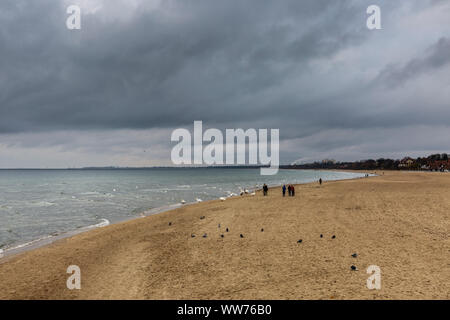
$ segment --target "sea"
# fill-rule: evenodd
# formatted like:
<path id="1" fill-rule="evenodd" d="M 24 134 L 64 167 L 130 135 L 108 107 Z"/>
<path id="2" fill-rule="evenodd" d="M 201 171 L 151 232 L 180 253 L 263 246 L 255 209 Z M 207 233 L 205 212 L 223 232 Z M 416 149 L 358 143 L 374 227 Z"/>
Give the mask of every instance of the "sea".
<path id="1" fill-rule="evenodd" d="M 151 168 L 147 169 L 125 169 L 9 170 L 0 170 L 0 254 L 22 248 L 33 247 L 60 237 L 122 221 L 157 213 L 186 204 L 226 197 L 246 189 L 251 192 L 262 187 L 263 183 L 272 186 L 290 183 L 294 184 L 313 182 L 321 178 L 325 181 L 364 177 L 364 173 L 305 170 L 279 170 L 278 174 L 271 176 L 262 176 L 259 169 L 249 168 Z"/>

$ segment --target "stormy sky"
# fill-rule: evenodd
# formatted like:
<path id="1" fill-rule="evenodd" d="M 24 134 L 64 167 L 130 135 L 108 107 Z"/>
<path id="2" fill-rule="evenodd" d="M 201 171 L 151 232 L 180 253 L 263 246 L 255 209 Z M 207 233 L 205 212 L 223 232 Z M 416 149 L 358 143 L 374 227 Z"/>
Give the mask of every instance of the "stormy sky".
<path id="1" fill-rule="evenodd" d="M 450 1 L 442 0 L 389 1 L 385 0 L 139 0 L 16 0 L 0 2 L 0 168 L 27 167 L 144 166 L 170 165 L 171 133 L 176 128 L 192 128 L 194 120 L 202 120 L 205 127 L 224 128 L 280 128 L 280 157 L 282 163 L 301 162 L 331 158 L 343 161 L 385 157 L 422 156 L 437 152 L 450 152 Z M 366 27 L 367 7 L 373 3 L 381 7 L 382 30 L 370 30 Z M 81 7 L 81 30 L 67 30 L 67 7 L 73 3 Z"/>

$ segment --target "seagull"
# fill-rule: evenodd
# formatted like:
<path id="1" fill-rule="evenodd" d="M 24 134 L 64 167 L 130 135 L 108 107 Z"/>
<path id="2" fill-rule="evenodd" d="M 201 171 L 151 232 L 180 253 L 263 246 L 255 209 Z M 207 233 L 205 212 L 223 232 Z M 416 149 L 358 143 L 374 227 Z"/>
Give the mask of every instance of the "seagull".
<path id="1" fill-rule="evenodd" d="M 249 195 L 254 196 L 257 194 L 254 192 L 253 192 Z"/>
<path id="2" fill-rule="evenodd" d="M 219 235 L 222 237 L 220 238 L 224 238 L 224 235 L 223 234 Z"/>
<path id="3" fill-rule="evenodd" d="M 196 198 L 197 203 L 198 202 L 202 202 L 202 199 L 198 198 Z"/>
<path id="4" fill-rule="evenodd" d="M 207 236 L 206 232 L 203 236 L 203 238 L 206 238 Z"/>
<path id="5" fill-rule="evenodd" d="M 320 234 L 320 238 L 323 238 L 323 234 Z"/>
<path id="6" fill-rule="evenodd" d="M 226 228 L 226 232 L 229 232 L 229 230 L 230 229 Z"/>
<path id="7" fill-rule="evenodd" d="M 191 234 L 191 238 L 194 238 L 195 236 L 195 234 Z"/>
<path id="8" fill-rule="evenodd" d="M 172 224 L 172 222 L 169 222 L 169 226 L 173 225 Z"/>
<path id="9" fill-rule="evenodd" d="M 264 229 L 262 227 L 261 232 L 264 232 Z"/>
<path id="10" fill-rule="evenodd" d="M 332 239 L 335 239 L 337 237 L 334 235 L 333 234 Z"/>
<path id="11" fill-rule="evenodd" d="M 351 255 L 353 258 L 357 258 L 358 254 L 357 256 L 357 253 L 355 253 Z"/>
<path id="12" fill-rule="evenodd" d="M 225 201 L 227 199 L 225 197 L 221 197 L 219 198 L 221 201 Z"/>
<path id="13" fill-rule="evenodd" d="M 185 200 L 181 200 L 181 204 L 185 204 L 187 202 Z"/>
<path id="14" fill-rule="evenodd" d="M 201 216 L 200 219 L 205 219 L 205 216 Z"/>
<path id="15" fill-rule="evenodd" d="M 243 234 L 240 234 L 240 238 L 244 238 Z"/>
<path id="16" fill-rule="evenodd" d="M 356 271 L 357 270 L 356 266 L 352 265 L 351 268 L 352 271 Z"/>
<path id="17" fill-rule="evenodd" d="M 301 239 L 296 242 L 298 243 L 302 243 L 302 239 Z"/>

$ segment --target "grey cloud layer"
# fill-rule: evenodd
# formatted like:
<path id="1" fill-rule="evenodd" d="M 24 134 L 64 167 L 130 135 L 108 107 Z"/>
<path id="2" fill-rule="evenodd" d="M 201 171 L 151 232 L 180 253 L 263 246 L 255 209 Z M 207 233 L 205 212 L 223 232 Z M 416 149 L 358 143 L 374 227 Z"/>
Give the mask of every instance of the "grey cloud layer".
<path id="1" fill-rule="evenodd" d="M 41 0 L 30 3 L 19 0 L 11 4 L 1 4 L 8 28 L 2 30 L 2 112 L 7 111 L 8 117 L 0 119 L 0 130 L 4 132 L 12 131 L 72 128 L 146 128 L 190 123 L 194 118 L 217 122 L 236 121 L 236 111 L 240 120 L 258 120 L 259 115 L 266 118 L 279 115 L 278 108 L 290 109 L 292 101 L 283 106 L 283 96 L 273 96 L 269 102 L 265 98 L 264 91 L 280 87 L 298 73 L 312 73 L 308 61 L 329 57 L 341 49 L 362 40 L 364 7 L 352 5 L 350 1 L 206 1 L 172 1 L 156 10 L 147 8 L 144 1 L 138 9 L 127 8 L 126 2 L 114 1 L 103 6 L 97 13 L 83 16 L 81 32 L 65 30 L 65 7 L 58 1 Z M 130 12 L 131 18 L 115 21 L 121 6 Z"/>
<path id="2" fill-rule="evenodd" d="M 450 63 L 450 38 L 442 37 L 426 51 L 423 57 L 418 57 L 411 60 L 402 66 L 396 65 L 389 65 L 381 72 L 377 80 L 387 86 L 394 86 L 402 84 L 407 81 L 413 79 L 423 73 L 429 72 L 433 72 L 437 69 L 445 67 L 446 65 Z"/>
<path id="3" fill-rule="evenodd" d="M 281 137 L 291 149 L 291 143 L 311 137 L 317 147 L 307 146 L 308 152 L 322 154 L 329 138 L 321 133 L 341 130 L 349 135 L 328 146 L 330 152 L 360 143 L 350 138 L 354 129 L 370 140 L 372 130 L 395 129 L 397 134 L 406 135 L 417 126 L 426 125 L 429 133 L 433 125 L 445 126 L 450 114 L 448 95 L 450 64 L 450 27 L 443 24 L 430 27 L 425 40 L 418 41 L 416 29 L 401 24 L 409 17 L 425 12 L 432 16 L 450 12 L 448 2 L 435 0 L 402 2 L 376 1 L 382 8 L 383 31 L 369 31 L 366 27 L 366 8 L 375 1 L 340 0 L 280 1 L 252 0 L 209 1 L 205 0 L 146 1 L 96 0 L 79 2 L 82 8 L 82 31 L 70 31 L 65 28 L 66 6 L 74 1 L 41 0 L 37 1 L 17 0 L 0 2 L 0 133 L 11 134 L 65 131 L 171 128 L 191 125 L 194 120 L 203 120 L 207 125 L 221 128 L 234 127 L 280 128 Z M 418 44 L 413 51 L 397 56 L 395 45 L 389 39 L 396 35 L 406 44 Z M 55 144 L 71 146 L 71 142 L 55 138 Z M 286 162 L 299 156 L 286 151 Z M 383 145 L 375 144 L 381 153 Z"/>

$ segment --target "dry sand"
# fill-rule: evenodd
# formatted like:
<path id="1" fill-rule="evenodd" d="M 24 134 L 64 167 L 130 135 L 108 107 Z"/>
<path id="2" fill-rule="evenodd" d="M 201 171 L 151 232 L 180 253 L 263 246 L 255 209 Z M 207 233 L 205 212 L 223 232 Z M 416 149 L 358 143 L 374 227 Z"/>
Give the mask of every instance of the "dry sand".
<path id="1" fill-rule="evenodd" d="M 0 260 L 0 299 L 450 299 L 450 173 L 436 173 L 386 172 L 383 176 L 348 181 L 328 182 L 321 186 L 314 184 L 297 186 L 295 198 L 282 198 L 280 188 L 271 189 L 267 198 L 261 195 L 238 197 L 224 201 L 210 201 L 139 219 L 91 231 L 56 242 L 48 246 Z M 366 286 L 366 268 L 370 265 L 378 265 L 382 272 L 382 290 L 368 290 Z M 81 290 L 67 290 L 66 283 L 68 276 L 66 270 L 69 265 L 78 265 L 81 269 Z M 350 271 L 350 265 L 355 265 L 359 271 Z M 350 257 L 357 252 L 358 258 Z"/>

